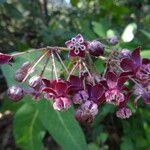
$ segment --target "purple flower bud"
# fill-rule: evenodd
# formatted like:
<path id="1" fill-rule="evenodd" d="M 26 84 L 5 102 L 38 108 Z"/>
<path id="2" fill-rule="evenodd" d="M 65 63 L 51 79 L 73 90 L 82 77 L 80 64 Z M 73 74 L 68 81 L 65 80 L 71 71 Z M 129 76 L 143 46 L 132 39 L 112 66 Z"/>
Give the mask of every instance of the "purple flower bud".
<path id="1" fill-rule="evenodd" d="M 70 108 L 71 106 L 71 102 L 69 98 L 67 97 L 58 97 L 57 99 L 56 97 L 54 104 L 53 105 L 54 109 L 59 111 L 64 110 L 66 110 Z"/>
<path id="2" fill-rule="evenodd" d="M 78 91 L 74 96 L 73 98 L 73 102 L 76 104 L 81 104 L 88 100 L 89 97 L 87 92 L 83 90 L 82 91 Z"/>
<path id="3" fill-rule="evenodd" d="M 122 107 L 124 108 L 120 108 L 116 113 L 116 116 L 119 118 L 124 119 L 129 118 L 132 114 L 131 110 L 129 108 L 125 107 Z"/>
<path id="4" fill-rule="evenodd" d="M 130 58 L 131 56 L 131 51 L 127 49 L 122 49 L 119 54 L 119 58 L 123 58 L 127 57 Z"/>
<path id="5" fill-rule="evenodd" d="M 24 94 L 23 89 L 19 86 L 13 85 L 15 86 L 10 87 L 7 92 L 8 95 L 10 99 L 11 99 L 15 102 L 16 102 L 22 99 Z"/>
<path id="6" fill-rule="evenodd" d="M 104 47 L 101 42 L 95 40 L 93 41 L 88 44 L 88 49 L 90 54 L 94 56 L 99 56 L 104 54 Z"/>
<path id="7" fill-rule="evenodd" d="M 91 123 L 92 122 L 94 118 L 93 118 L 92 114 L 88 113 L 86 113 L 81 109 L 77 109 L 75 113 L 75 116 L 76 120 L 80 122 L 81 123 Z"/>
<path id="8" fill-rule="evenodd" d="M 32 62 L 28 61 L 24 63 L 23 63 L 21 67 L 22 70 L 26 72 L 28 72 L 28 71 L 31 66 Z"/>
<path id="9" fill-rule="evenodd" d="M 22 82 L 22 81 L 25 77 L 26 76 L 26 72 L 22 71 L 22 69 L 18 69 L 15 73 L 14 77 L 16 81 L 21 82 Z"/>
<path id="10" fill-rule="evenodd" d="M 108 38 L 108 40 L 107 40 L 110 44 L 115 45 L 119 42 L 119 40 L 117 36 L 113 36 L 113 37 Z"/>
<path id="11" fill-rule="evenodd" d="M 39 76 L 33 76 L 29 81 L 29 86 L 37 90 L 39 90 L 42 84 L 42 78 Z"/>

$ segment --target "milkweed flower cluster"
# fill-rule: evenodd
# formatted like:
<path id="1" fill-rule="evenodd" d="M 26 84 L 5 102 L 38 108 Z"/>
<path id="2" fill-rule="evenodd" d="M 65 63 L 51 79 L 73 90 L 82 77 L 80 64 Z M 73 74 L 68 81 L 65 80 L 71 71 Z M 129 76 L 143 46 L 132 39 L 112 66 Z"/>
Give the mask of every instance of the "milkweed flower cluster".
<path id="1" fill-rule="evenodd" d="M 115 105 L 117 109 L 116 114 L 117 117 L 124 119 L 128 118 L 132 116 L 132 112 L 128 105 L 131 95 L 134 99 L 133 103 L 137 109 L 138 101 L 141 98 L 145 104 L 150 104 L 150 59 L 142 59 L 140 55 L 141 48 L 139 47 L 131 51 L 127 49 L 120 49 L 110 48 L 109 51 L 105 51 L 106 47 L 103 43 L 97 40 L 89 41 L 85 40 L 81 34 L 78 35 L 65 43 L 66 47 L 50 47 L 38 49 L 43 52 L 41 56 L 37 58 L 35 62 L 24 62 L 20 68 L 15 72 L 14 79 L 22 84 L 14 85 L 8 89 L 8 96 L 15 102 L 19 101 L 26 95 L 31 95 L 33 99 L 39 100 L 43 97 L 48 100 L 53 100 L 53 108 L 57 111 L 64 111 L 69 109 L 72 105 L 76 105 L 75 117 L 79 122 L 84 123 L 91 123 L 94 119 L 102 105 L 106 103 L 113 105 Z M 35 69 L 39 62 L 43 60 L 45 58 L 47 59 L 40 75 L 36 75 L 31 77 L 28 81 L 29 87 L 26 89 L 21 86 L 28 78 Z M 23 54 L 32 52 L 35 50 L 29 50 L 29 51 L 11 55 L 7 54 L 0 53 L 0 64 L 10 64 L 12 59 Z M 69 58 L 72 63 L 72 68 L 67 68 L 59 54 L 61 50 L 67 50 L 69 53 Z M 56 77 L 52 79 L 45 78 L 43 74 L 50 58 L 52 61 L 52 73 Z M 103 73 L 97 73 L 94 67 L 94 61 L 97 59 L 102 59 L 105 63 L 105 69 Z M 55 57 L 57 57 L 66 71 L 66 78 L 60 78 L 57 71 L 57 67 L 55 63 Z M 118 37 L 113 37 L 105 40 L 110 44 L 114 45 L 118 43 Z M 132 89 L 128 86 L 131 81 L 133 84 Z"/>

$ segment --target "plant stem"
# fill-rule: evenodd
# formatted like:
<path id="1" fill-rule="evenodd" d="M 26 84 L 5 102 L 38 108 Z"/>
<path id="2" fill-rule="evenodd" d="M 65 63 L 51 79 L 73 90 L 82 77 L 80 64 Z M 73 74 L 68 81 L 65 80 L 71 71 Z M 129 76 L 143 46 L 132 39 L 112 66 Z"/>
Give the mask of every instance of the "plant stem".
<path id="1" fill-rule="evenodd" d="M 69 72 L 63 61 L 58 53 L 59 52 L 55 52 L 62 65 L 66 71 L 67 73 L 68 76 L 69 74 Z"/>
<path id="2" fill-rule="evenodd" d="M 56 80 L 58 81 L 58 77 L 56 67 L 54 56 L 53 51 L 51 55 L 52 57 L 52 63 L 53 67 Z"/>
<path id="3" fill-rule="evenodd" d="M 95 83 L 94 79 L 91 74 L 88 68 L 84 62 L 82 60 L 82 63 L 84 67 L 88 73 L 91 79 L 92 79 L 93 85 L 95 85 Z"/>
<path id="4" fill-rule="evenodd" d="M 33 69 L 37 66 L 40 61 L 47 55 L 48 51 L 44 53 L 37 61 L 30 69 L 25 77 L 22 82 L 22 83 L 25 82 L 28 77 Z"/>
<path id="5" fill-rule="evenodd" d="M 41 51 L 45 49 L 43 48 L 39 49 L 34 49 L 28 50 L 24 52 L 20 52 L 15 54 L 10 55 L 13 57 L 16 57 L 21 55 L 26 54 L 37 51 Z"/>
<path id="6" fill-rule="evenodd" d="M 45 62 L 44 68 L 43 68 L 41 73 L 40 76 L 42 77 L 46 68 L 49 61 L 50 57 L 48 56 Z"/>

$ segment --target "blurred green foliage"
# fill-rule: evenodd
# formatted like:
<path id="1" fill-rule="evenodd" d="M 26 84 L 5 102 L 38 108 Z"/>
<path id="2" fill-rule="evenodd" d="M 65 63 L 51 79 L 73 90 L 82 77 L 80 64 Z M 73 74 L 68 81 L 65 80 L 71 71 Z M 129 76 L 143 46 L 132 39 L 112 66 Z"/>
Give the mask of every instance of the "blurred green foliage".
<path id="1" fill-rule="evenodd" d="M 86 39 L 105 38 L 112 35 L 117 35 L 121 37 L 121 43 L 119 44 L 119 48 L 129 48 L 131 50 L 140 45 L 144 51 L 142 53 L 143 57 L 150 57 L 150 4 L 149 0 L 81 0 L 83 1 L 75 0 L 18 0 L 0 0 L 0 52 L 8 53 L 14 51 L 24 51 L 32 47 L 41 47 L 49 45 L 56 45 L 63 46 L 65 41 L 78 33 L 82 33 Z M 131 104 L 132 112 L 137 112 L 128 120 L 120 120 L 115 117 L 115 107 L 108 105 L 100 107 L 100 112 L 91 127 L 90 133 L 87 134 L 88 130 L 84 127 L 86 139 L 89 145 L 90 150 L 106 149 L 137 150 L 146 150 L 150 149 L 150 107 L 140 103 L 140 108 L 136 111 Z M 34 127 L 37 129 L 36 138 L 31 140 L 33 143 L 27 139 L 21 143 L 17 142 L 19 132 L 20 135 L 28 135 L 28 131 L 32 130 L 33 134 L 36 131 L 32 129 L 19 130 L 14 129 L 14 134 L 18 145 L 23 148 L 26 143 L 29 143 L 29 149 L 37 149 L 37 147 L 33 147 L 34 140 L 38 141 L 38 148 L 42 148 L 41 140 L 44 135 L 45 127 L 57 142 L 66 150 L 66 146 L 69 150 L 71 144 L 76 144 L 72 141 L 70 145 L 64 144 L 63 137 L 65 133 L 58 135 L 53 132 L 52 126 L 48 127 L 45 118 L 42 118 L 43 125 L 39 127 Z M 38 108 L 34 105 L 29 106 L 29 110 L 25 113 L 21 110 L 26 108 L 27 103 L 20 103 L 16 106 L 15 104 L 10 104 L 10 102 L 6 101 L 3 106 L 2 111 L 9 109 L 15 112 L 17 111 L 15 121 L 14 126 L 22 126 L 22 123 L 32 120 L 36 114 L 36 109 L 41 110 L 41 108 L 46 103 L 40 104 Z M 74 119 L 67 127 L 70 133 L 75 129 L 74 124 L 79 131 L 78 135 L 73 132 L 73 137 L 78 137 L 81 133 L 83 143 L 79 141 L 79 145 L 86 147 L 84 144 L 84 137 Z M 102 72 L 103 70 L 103 62 L 98 61 L 94 64 L 97 66 L 97 71 Z M 124 42 L 123 35 L 124 32 L 129 35 L 129 39 L 133 34 L 133 38 L 128 42 Z M 23 116 L 27 119 L 22 122 L 16 119 Z M 40 114 L 35 122 L 39 122 Z M 5 73 L 10 70 L 3 69 Z M 131 29 L 127 33 L 127 27 Z M 47 115 L 45 111 L 46 116 L 51 113 L 49 110 Z M 19 112 L 24 113 L 20 116 Z M 71 127 L 71 123 L 73 124 L 73 128 Z M 30 117 L 27 115 L 32 114 Z M 69 113 L 65 115 L 70 115 Z M 55 112 L 53 112 L 56 116 Z"/>

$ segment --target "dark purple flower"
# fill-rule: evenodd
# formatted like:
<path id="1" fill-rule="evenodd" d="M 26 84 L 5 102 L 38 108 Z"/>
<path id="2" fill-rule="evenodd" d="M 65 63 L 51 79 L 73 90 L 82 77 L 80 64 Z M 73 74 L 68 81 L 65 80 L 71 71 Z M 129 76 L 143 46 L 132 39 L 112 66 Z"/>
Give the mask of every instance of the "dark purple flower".
<path id="1" fill-rule="evenodd" d="M 8 64 L 13 57 L 11 55 L 7 54 L 0 53 L 0 64 Z"/>
<path id="2" fill-rule="evenodd" d="M 89 42 L 88 46 L 87 50 L 88 49 L 90 54 L 94 56 L 99 56 L 104 54 L 104 46 L 102 45 L 103 44 L 98 41 L 94 40 L 95 41 Z"/>
<path id="3" fill-rule="evenodd" d="M 132 53 L 130 58 L 123 58 L 120 63 L 121 68 L 125 71 L 131 71 L 135 73 L 137 72 L 142 63 L 141 57 L 140 56 L 140 52 L 141 48 L 139 47 L 135 49 Z"/>
<path id="4" fill-rule="evenodd" d="M 47 93 L 51 93 L 52 94 L 56 97 L 66 96 L 68 91 L 68 86 L 66 82 L 62 80 L 59 81 L 53 80 L 52 79 L 50 87 L 45 87 L 41 90 Z"/>
<path id="5" fill-rule="evenodd" d="M 23 89 L 19 86 L 13 85 L 15 86 L 9 87 L 9 88 L 7 92 L 8 95 L 10 99 L 11 99 L 15 102 L 16 102 L 22 99 L 24 94 L 24 93 Z"/>
<path id="6" fill-rule="evenodd" d="M 73 98 L 73 102 L 76 104 L 81 104 L 87 101 L 89 97 L 88 93 L 86 92 L 88 91 L 82 90 L 80 91 L 78 91 L 78 92 L 74 94 Z"/>
<path id="7" fill-rule="evenodd" d="M 59 81 L 54 80 L 50 81 L 50 82 L 48 87 L 45 87 L 41 90 L 44 92 L 48 94 L 53 97 L 55 102 L 54 103 L 53 105 L 54 109 L 59 110 L 67 110 L 70 106 L 71 108 L 71 101 L 68 97 L 68 83 L 65 81 L 61 80 Z M 46 81 L 47 80 L 44 80 L 47 85 L 48 83 L 48 80 Z"/>
<path id="8" fill-rule="evenodd" d="M 135 107 L 137 107 L 138 100 L 141 98 L 143 99 L 145 104 L 150 104 L 150 82 L 147 83 L 143 85 L 135 85 L 134 89 L 134 93 L 136 96 L 135 100 L 134 101 Z"/>
<path id="9" fill-rule="evenodd" d="M 92 101 L 86 101 L 86 102 L 82 104 L 80 108 L 76 110 L 75 117 L 79 122 L 84 123 L 91 123 L 94 119 L 98 112 L 98 105 Z"/>
<path id="10" fill-rule="evenodd" d="M 77 93 L 79 91 L 83 90 L 83 82 L 84 76 L 80 77 L 73 75 L 72 74 L 69 78 L 69 82 L 70 84 L 68 88 L 69 95 L 70 94 Z"/>
<path id="11" fill-rule="evenodd" d="M 88 100 L 92 101 L 97 104 L 102 104 L 100 103 L 104 102 L 105 99 L 104 94 L 104 89 L 102 85 L 103 84 L 97 84 L 93 86 L 89 85 L 88 86 L 88 93 L 89 97 Z"/>
<path id="12" fill-rule="evenodd" d="M 150 104 L 150 90 L 148 91 L 144 91 L 143 95 L 142 93 L 142 97 L 143 99 L 145 104 Z"/>
<path id="13" fill-rule="evenodd" d="M 138 70 L 136 74 L 136 78 L 142 82 L 143 83 L 150 82 L 150 62 L 149 62 L 147 58 L 147 60 L 143 59 L 142 62 L 142 64 Z"/>
<path id="14" fill-rule="evenodd" d="M 128 80 L 127 79 L 126 77 L 117 77 L 117 76 L 114 72 L 110 71 L 109 71 L 106 76 L 106 80 L 108 88 L 106 92 L 105 93 L 106 102 L 119 106 L 118 105 L 125 100 L 125 97 L 123 91 L 124 87 L 124 83 Z"/>
<path id="15" fill-rule="evenodd" d="M 128 118 L 133 115 L 132 114 L 132 113 L 130 109 L 126 107 L 124 107 L 120 108 L 116 113 L 116 116 L 119 118 L 124 119 Z"/>
<path id="16" fill-rule="evenodd" d="M 74 37 L 70 40 L 64 43 L 66 44 L 66 45 L 69 49 L 69 56 L 72 57 L 77 57 L 75 56 L 84 57 L 85 56 L 85 52 L 87 48 L 87 42 L 84 41 L 86 40 L 84 40 L 82 35 L 80 34 L 79 34 L 75 37 Z"/>

